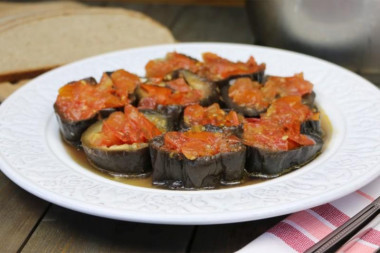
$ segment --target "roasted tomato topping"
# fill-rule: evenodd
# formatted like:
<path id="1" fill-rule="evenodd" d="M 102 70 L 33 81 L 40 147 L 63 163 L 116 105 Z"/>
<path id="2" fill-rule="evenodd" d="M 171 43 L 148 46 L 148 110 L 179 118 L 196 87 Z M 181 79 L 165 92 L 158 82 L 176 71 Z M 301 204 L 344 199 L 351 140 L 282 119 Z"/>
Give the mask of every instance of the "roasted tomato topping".
<path id="1" fill-rule="evenodd" d="M 127 101 L 128 99 L 129 94 L 132 94 L 140 83 L 140 78 L 136 75 L 128 72 L 124 70 L 120 69 L 121 70 L 114 71 L 111 75 L 111 79 L 113 83 L 114 88 L 116 89 L 116 93 L 123 101 Z"/>
<path id="2" fill-rule="evenodd" d="M 171 81 L 167 82 L 167 86 L 175 91 L 182 92 L 187 92 L 191 91 L 191 88 L 186 82 L 183 78 L 178 78 Z"/>
<path id="3" fill-rule="evenodd" d="M 305 135 L 300 134 L 300 126 L 299 122 L 292 122 L 292 126 L 288 124 L 287 128 L 282 126 L 273 121 L 266 119 L 256 119 L 255 121 L 251 121 L 244 124 L 243 142 L 248 145 L 267 150 L 276 151 L 285 151 L 293 149 L 302 146 L 314 145 L 316 143 L 314 141 Z"/>
<path id="4" fill-rule="evenodd" d="M 261 119 L 247 119 L 248 123 L 244 124 L 244 132 L 243 136 L 244 142 L 248 145 L 274 151 L 289 150 L 302 146 L 314 145 L 316 143 L 307 136 L 300 133 L 301 123 L 307 120 L 313 120 L 320 115 L 314 112 L 307 106 L 302 104 L 301 97 L 299 96 L 287 96 L 276 100 L 268 109 L 266 113 L 261 115 Z"/>
<path id="5" fill-rule="evenodd" d="M 93 135 L 90 141 L 94 146 L 105 146 L 109 147 L 115 145 L 129 144 L 138 143 L 146 143 L 152 138 L 161 134 L 161 131 L 152 123 L 141 113 L 137 109 L 131 105 L 126 105 L 124 109 L 124 113 L 120 112 L 115 112 L 110 115 L 107 119 L 103 121 L 102 131 Z"/>
<path id="6" fill-rule="evenodd" d="M 209 80 L 216 81 L 225 79 L 232 76 L 245 74 L 249 74 L 265 70 L 265 64 L 258 65 L 253 57 L 251 56 L 246 63 L 242 62 L 232 62 L 217 55 L 213 53 L 207 52 L 202 55 L 203 59 L 203 65 L 201 71 L 202 75 L 206 76 Z"/>
<path id="7" fill-rule="evenodd" d="M 229 88 L 229 96 L 233 102 L 240 106 L 249 107 L 253 107 L 261 111 L 268 107 L 276 98 L 288 96 L 302 96 L 312 92 L 313 85 L 308 81 L 304 80 L 302 72 L 301 74 L 297 74 L 291 77 L 270 77 L 264 86 L 248 78 L 238 78 Z"/>
<path id="8" fill-rule="evenodd" d="M 220 108 L 219 104 L 215 103 L 208 107 L 203 107 L 197 104 L 193 105 L 187 106 L 184 111 L 184 120 L 185 124 L 189 126 L 200 125 L 228 126 L 237 126 L 243 122 L 244 118 L 240 115 L 233 111 L 226 112 Z"/>
<path id="9" fill-rule="evenodd" d="M 143 93 L 143 97 L 139 103 L 139 108 L 150 109 L 155 109 L 157 105 L 182 105 L 184 106 L 193 104 L 198 103 L 201 98 L 200 92 L 189 87 L 187 91 L 183 92 L 166 87 L 164 87 L 153 85 L 142 84 L 140 87 Z M 180 90 L 184 90 L 182 81 L 177 81 L 177 86 L 181 86 Z"/>
<path id="10" fill-rule="evenodd" d="M 229 87 L 228 94 L 232 101 L 240 106 L 249 107 L 253 107 L 260 111 L 265 110 L 269 104 L 266 100 L 261 90 L 262 85 L 257 82 L 255 82 L 248 78 L 238 78 L 234 83 L 234 84 Z"/>
<path id="11" fill-rule="evenodd" d="M 193 72 L 197 72 L 199 68 L 199 63 L 198 61 L 187 56 L 176 52 L 169 52 L 164 59 L 157 59 L 149 61 L 145 67 L 146 71 L 146 77 L 164 77 L 168 74 L 175 70 L 182 69 L 187 69 Z"/>
<path id="12" fill-rule="evenodd" d="M 314 112 L 307 106 L 302 103 L 302 98 L 299 96 L 287 96 L 278 99 L 274 101 L 268 109 L 266 113 L 261 116 L 263 118 L 269 118 L 273 121 L 278 122 L 278 124 L 284 125 L 288 123 L 288 122 L 292 122 L 296 121 L 301 123 L 307 120 L 313 120 L 320 115 Z"/>
<path id="13" fill-rule="evenodd" d="M 193 160 L 199 157 L 210 156 L 216 155 L 217 153 L 231 152 L 235 151 L 240 143 L 240 140 L 236 136 L 230 135 L 226 135 L 221 133 L 203 132 L 167 132 L 164 137 L 164 142 L 163 149 L 169 152 L 182 153 L 188 160 Z"/>
<path id="14" fill-rule="evenodd" d="M 60 111 L 66 119 L 74 121 L 84 120 L 92 117 L 100 110 L 107 108 L 111 108 L 122 107 L 125 103 L 118 97 L 112 94 L 113 90 L 105 84 L 103 85 L 92 85 L 84 80 L 73 82 L 68 84 L 64 86 L 59 89 L 59 93 L 57 97 L 56 104 Z"/>
<path id="15" fill-rule="evenodd" d="M 312 93 L 313 86 L 310 82 L 304 79 L 303 74 L 304 73 L 300 73 L 290 77 L 281 77 L 273 76 L 269 77 L 264 86 L 262 90 L 268 100 L 272 100 L 278 97 L 289 96 L 296 95 L 301 96 Z"/>

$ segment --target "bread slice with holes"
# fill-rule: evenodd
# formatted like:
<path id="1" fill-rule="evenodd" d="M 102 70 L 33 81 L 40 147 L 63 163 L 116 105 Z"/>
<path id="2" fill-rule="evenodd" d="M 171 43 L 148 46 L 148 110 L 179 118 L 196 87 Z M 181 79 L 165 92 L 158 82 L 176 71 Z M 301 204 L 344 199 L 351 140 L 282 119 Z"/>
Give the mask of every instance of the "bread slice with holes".
<path id="1" fill-rule="evenodd" d="M 46 70 L 83 58 L 111 51 L 134 47 L 138 47 L 156 44 L 174 43 L 175 39 L 167 28 L 148 17 L 138 12 L 119 8 L 86 7 L 82 8 L 55 10 L 36 14 L 8 22 L 1 23 L 0 28 L 0 81 L 11 81 L 31 77 Z"/>

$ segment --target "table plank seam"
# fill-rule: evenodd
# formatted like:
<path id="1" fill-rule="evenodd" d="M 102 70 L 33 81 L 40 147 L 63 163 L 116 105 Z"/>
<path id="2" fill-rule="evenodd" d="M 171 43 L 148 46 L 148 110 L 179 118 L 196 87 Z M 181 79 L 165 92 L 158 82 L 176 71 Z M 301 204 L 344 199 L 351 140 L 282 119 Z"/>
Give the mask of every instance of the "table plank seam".
<path id="1" fill-rule="evenodd" d="M 22 252 L 23 249 L 28 242 L 31 237 L 40 224 L 43 219 L 51 207 L 52 205 L 50 202 L 44 211 L 41 216 L 37 221 L 36 223 L 30 231 L 21 245 L 17 252 Z"/>
<path id="2" fill-rule="evenodd" d="M 198 229 L 199 226 L 194 226 L 191 234 L 187 245 L 186 247 L 186 251 L 184 252 L 189 253 L 192 251 L 192 247 L 197 233 Z"/>

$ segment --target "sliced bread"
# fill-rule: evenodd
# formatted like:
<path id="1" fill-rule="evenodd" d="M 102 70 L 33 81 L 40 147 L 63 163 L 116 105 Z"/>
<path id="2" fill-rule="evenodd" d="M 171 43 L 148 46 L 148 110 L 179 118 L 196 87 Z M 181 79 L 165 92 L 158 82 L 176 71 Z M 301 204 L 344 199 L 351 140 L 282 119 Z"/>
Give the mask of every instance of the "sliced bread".
<path id="1" fill-rule="evenodd" d="M 86 57 L 115 50 L 148 45 L 168 43 L 174 43 L 175 39 L 167 28 L 141 13 L 120 8 L 89 8 L 64 9 L 45 12 L 4 23 L 0 27 L 0 81 L 11 81 L 30 77 L 52 68 Z"/>

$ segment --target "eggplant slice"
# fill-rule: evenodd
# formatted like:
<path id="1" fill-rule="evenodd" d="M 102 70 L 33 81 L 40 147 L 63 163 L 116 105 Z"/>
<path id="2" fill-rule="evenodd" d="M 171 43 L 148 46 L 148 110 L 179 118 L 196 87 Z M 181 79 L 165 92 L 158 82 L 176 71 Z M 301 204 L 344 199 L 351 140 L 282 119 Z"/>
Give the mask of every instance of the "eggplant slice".
<path id="1" fill-rule="evenodd" d="M 91 145 L 90 140 L 92 135 L 99 132 L 102 127 L 102 121 L 98 121 L 87 129 L 83 134 L 81 139 L 83 148 L 87 158 L 91 165 L 100 170 L 113 176 L 122 177 L 145 177 L 151 174 L 151 166 L 148 143 L 125 144 L 116 146 L 106 147 L 98 147 Z"/>
<path id="2" fill-rule="evenodd" d="M 221 153 L 213 156 L 208 156 L 196 158 L 195 160 L 190 160 L 180 153 L 173 153 L 166 151 L 161 148 L 164 144 L 164 136 L 162 135 L 151 140 L 150 145 L 150 152 L 153 170 L 152 179 L 154 185 L 165 186 L 171 189 L 208 189 L 215 188 L 219 185 L 234 185 L 240 183 L 244 174 L 245 154 L 246 148 L 242 143 L 238 151 L 234 152 Z"/>
<path id="3" fill-rule="evenodd" d="M 251 146 L 247 146 L 246 170 L 249 176 L 251 177 L 268 178 L 272 178 L 280 176 L 286 173 L 299 168 L 305 164 L 312 160 L 318 155 L 321 150 L 323 145 L 323 141 L 321 137 L 317 135 L 308 135 L 308 137 L 312 138 L 315 142 L 315 144 L 311 146 L 303 146 L 296 149 L 291 150 L 287 151 L 270 151 Z"/>
<path id="4" fill-rule="evenodd" d="M 242 123 L 236 126 L 217 126 L 209 124 L 203 125 L 203 131 L 214 132 L 219 132 L 228 134 L 232 134 L 240 138 L 242 138 L 241 137 L 243 133 L 243 125 Z M 182 115 L 179 125 L 180 132 L 181 131 L 186 131 L 190 129 L 195 126 L 186 124 L 184 120 L 184 116 Z M 221 109 L 227 113 L 232 110 L 230 109 Z"/>
<path id="5" fill-rule="evenodd" d="M 230 87 L 236 79 L 231 79 L 230 81 L 220 86 L 220 90 L 221 98 L 225 105 L 229 108 L 237 112 L 242 114 L 247 117 L 258 117 L 261 113 L 265 112 L 267 108 L 263 109 L 259 109 L 252 107 L 241 106 L 235 103 L 229 96 L 229 89 Z"/>
<path id="6" fill-rule="evenodd" d="M 60 111 L 56 104 L 54 104 L 54 108 L 56 117 L 58 122 L 60 131 L 63 138 L 66 142 L 78 149 L 81 149 L 81 140 L 80 140 L 83 133 L 86 129 L 97 121 L 98 115 L 99 114 L 96 114 L 90 118 L 88 119 L 78 121 L 74 121 L 66 119 L 62 113 Z"/>
<path id="7" fill-rule="evenodd" d="M 243 133 L 243 124 L 241 124 L 237 126 L 226 126 L 220 127 L 222 126 L 217 126 L 209 124 L 207 124 L 202 126 L 198 125 L 202 128 L 202 131 L 212 132 L 216 132 L 230 134 L 234 135 L 240 138 L 242 138 L 241 137 Z M 189 126 L 182 121 L 181 120 L 180 127 L 180 131 L 184 132 L 189 130 L 193 128 L 194 126 Z M 199 126 L 197 126 L 194 127 L 198 127 Z"/>
<path id="8" fill-rule="evenodd" d="M 78 149 L 81 149 L 81 143 L 80 139 L 83 132 L 91 125 L 97 121 L 98 115 L 97 113 L 91 117 L 87 119 L 76 121 L 71 120 L 67 119 L 58 107 L 55 102 L 53 106 L 55 113 L 59 126 L 60 132 L 64 140 L 71 145 Z M 85 82 L 90 85 L 95 85 L 97 84 L 96 80 L 92 77 L 88 77 L 80 80 Z M 74 81 L 67 84 L 75 83 L 77 81 Z"/>
<path id="9" fill-rule="evenodd" d="M 203 96 L 199 102 L 200 105 L 204 106 L 208 106 L 214 103 L 219 101 L 219 89 L 216 83 L 207 80 L 207 79 L 200 76 L 188 70 L 182 69 L 175 71 L 166 77 L 167 80 L 171 80 L 179 78 L 183 78 L 188 85 L 192 88 L 199 91 L 202 91 L 203 95 Z"/>

